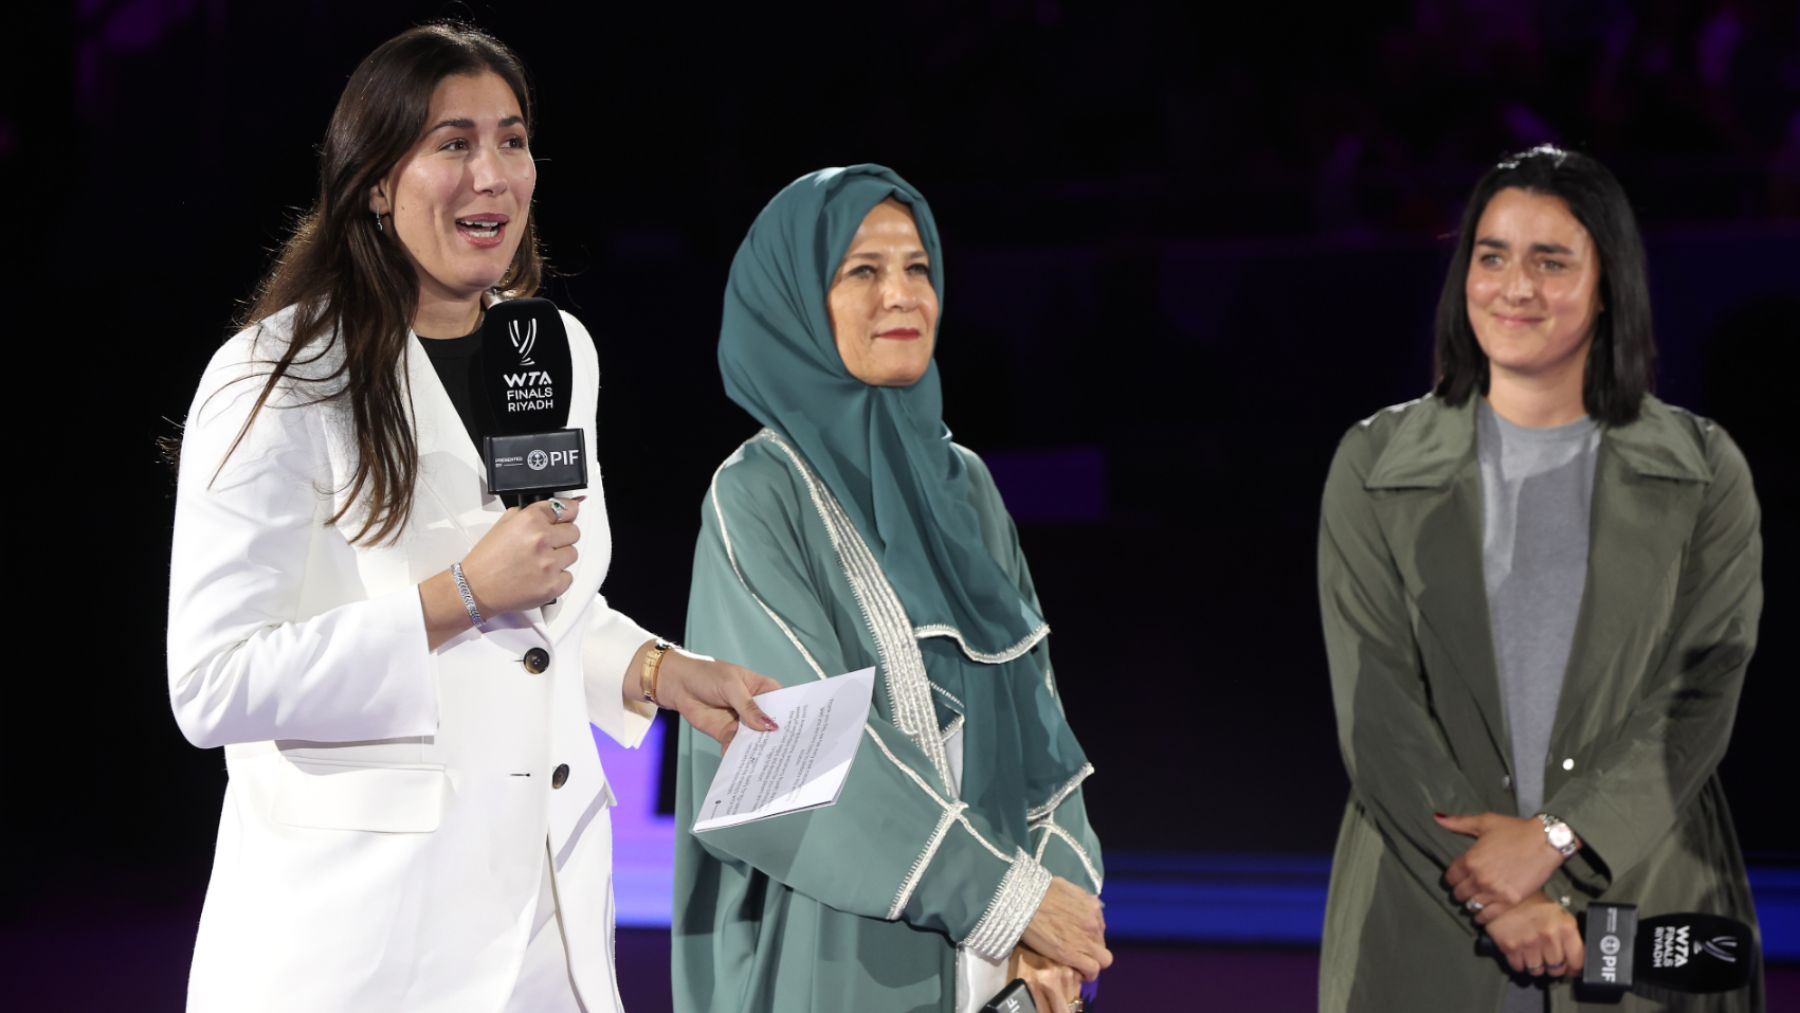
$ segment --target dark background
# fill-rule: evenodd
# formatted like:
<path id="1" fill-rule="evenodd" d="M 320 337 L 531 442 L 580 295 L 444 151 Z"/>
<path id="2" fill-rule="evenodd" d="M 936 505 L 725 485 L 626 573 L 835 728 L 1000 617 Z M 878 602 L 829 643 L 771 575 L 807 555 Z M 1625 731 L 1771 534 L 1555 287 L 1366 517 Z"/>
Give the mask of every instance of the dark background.
<path id="1" fill-rule="evenodd" d="M 16 651 L 4 695 L 4 795 L 13 862 L 0 899 L 8 918 L 70 913 L 88 893 L 151 906 L 202 892 L 224 779 L 222 753 L 189 748 L 169 716 L 162 650 L 172 483 L 152 444 L 183 416 L 200 370 L 315 186 L 316 146 L 344 80 L 365 52 L 414 21 L 469 16 L 521 53 L 538 86 L 538 218 L 559 276 L 546 292 L 594 332 L 603 366 L 600 446 L 616 543 L 607 596 L 650 628 L 679 634 L 700 500 L 713 468 L 755 426 L 723 397 L 714 360 L 720 295 L 731 253 L 763 202 L 802 171 L 863 160 L 891 164 L 930 197 L 944 236 L 946 280 L 939 359 L 955 436 L 989 459 L 1014 510 L 1048 615 L 1067 710 L 1097 767 L 1088 807 L 1110 849 L 1328 854 L 1345 794 L 1317 619 L 1313 559 L 1319 489 L 1338 436 L 1357 419 L 1427 388 L 1431 318 L 1460 204 L 1477 176 L 1503 153 L 1548 140 L 1586 149 L 1615 169 L 1637 206 L 1649 248 L 1665 398 L 1721 420 L 1747 452 L 1764 508 L 1766 609 L 1724 776 L 1752 862 L 1797 865 L 1800 834 L 1786 817 L 1796 642 L 1796 483 L 1783 410 L 1800 318 L 1800 51 L 1793 3 L 1457 2 L 1299 8 L 991 0 L 717 12 L 698 6 L 176 2 L 85 1 L 46 13 L 36 64 L 0 119 L 0 154 L 23 236 L 6 336 L 16 364 L 15 416 L 59 419 L 30 433 L 58 447 L 15 498 L 8 619 Z"/>

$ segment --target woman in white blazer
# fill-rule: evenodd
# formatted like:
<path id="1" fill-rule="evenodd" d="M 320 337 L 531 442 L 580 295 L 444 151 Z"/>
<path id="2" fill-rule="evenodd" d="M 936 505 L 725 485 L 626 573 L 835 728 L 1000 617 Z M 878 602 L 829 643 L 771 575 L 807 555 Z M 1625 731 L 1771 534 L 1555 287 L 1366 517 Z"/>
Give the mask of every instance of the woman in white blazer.
<path id="1" fill-rule="evenodd" d="M 190 1010 L 616 1010 L 608 785 L 589 733 L 590 722 L 628 747 L 641 741 L 660 703 L 724 741 L 738 726 L 772 727 L 749 697 L 778 684 L 744 668 L 669 649 L 598 596 L 611 550 L 600 477 L 549 502 L 510 511 L 486 491 L 479 454 L 424 345 L 474 332 L 494 299 L 534 292 L 542 271 L 531 219 L 530 95 L 517 57 L 494 39 L 464 27 L 417 27 L 380 46 L 351 76 L 325 135 L 319 201 L 283 249 L 241 331 L 217 351 L 200 384 L 184 431 L 173 547 L 168 648 L 172 710 L 195 746 L 224 746 L 229 780 L 188 989 Z M 564 313 L 573 364 L 571 421 L 594 447 L 598 362 L 585 328 Z"/>

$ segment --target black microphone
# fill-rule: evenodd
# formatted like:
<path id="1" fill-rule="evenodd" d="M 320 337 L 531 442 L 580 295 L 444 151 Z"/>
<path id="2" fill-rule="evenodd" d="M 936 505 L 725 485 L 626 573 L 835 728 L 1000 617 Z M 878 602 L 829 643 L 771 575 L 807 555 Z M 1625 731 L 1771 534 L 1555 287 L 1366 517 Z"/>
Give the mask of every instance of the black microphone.
<path id="1" fill-rule="evenodd" d="M 491 433 L 482 440 L 489 490 L 513 507 L 548 498 L 557 491 L 587 487 L 587 451 L 579 424 L 571 425 L 572 363 L 567 331 L 554 303 L 540 297 L 504 300 L 489 307 L 483 324 L 477 386 L 490 416 Z"/>
<path id="2" fill-rule="evenodd" d="M 1586 953 L 1581 984 L 1589 989 L 1617 994 L 1641 984 L 1687 993 L 1716 993 L 1745 987 L 1754 971 L 1757 952 L 1750 926 L 1736 920 L 1712 914 L 1686 912 L 1639 919 L 1635 905 L 1598 903 L 1589 906 L 1581 921 Z M 1485 932 L 1477 941 L 1477 953 L 1499 957 L 1500 950 Z"/>
<path id="3" fill-rule="evenodd" d="M 1057 1013 L 1057 1011 L 1039 1011 L 1032 996 L 1028 985 L 1023 979 L 1014 978 L 981 1007 L 980 1013 Z M 1094 1011 L 1097 997 L 1097 982 L 1082 982 L 1079 995 L 1083 1011 Z"/>
<path id="4" fill-rule="evenodd" d="M 1005 987 L 988 1000 L 981 1008 L 980 1013 L 1038 1013 L 1035 1003 L 1025 982 L 1021 979 L 1015 978 Z"/>

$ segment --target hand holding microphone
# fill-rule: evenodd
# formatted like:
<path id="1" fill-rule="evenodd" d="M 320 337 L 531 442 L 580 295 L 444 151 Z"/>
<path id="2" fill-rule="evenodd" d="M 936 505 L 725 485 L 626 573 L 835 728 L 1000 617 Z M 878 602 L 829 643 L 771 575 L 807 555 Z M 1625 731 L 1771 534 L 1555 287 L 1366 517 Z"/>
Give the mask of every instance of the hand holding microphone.
<path id="1" fill-rule="evenodd" d="M 1018 946 L 1014 951 L 1008 967 L 1008 979 L 1021 980 L 1026 984 L 1033 1005 L 1040 1011 L 1052 1011 L 1067 1010 L 1073 1000 L 1080 997 L 1082 981 L 1079 973 L 1024 946 Z"/>
<path id="2" fill-rule="evenodd" d="M 1733 919 L 1705 913 L 1685 912 L 1640 919 L 1634 904 L 1593 903 L 1578 922 L 1556 902 L 1540 893 L 1494 922 L 1477 941 L 1476 952 L 1488 956 L 1504 956 L 1511 967 L 1523 973 L 1574 977 L 1582 988 L 1605 995 L 1644 987 L 1698 994 L 1722 992 L 1746 987 L 1760 958 L 1750 927 Z M 1571 947 L 1568 936 L 1578 923 L 1582 930 Z M 1559 954 L 1566 967 L 1552 968 Z M 1533 961 L 1545 961 L 1541 969 L 1533 967 Z"/>
<path id="3" fill-rule="evenodd" d="M 578 500 L 554 498 L 507 510 L 461 563 L 463 572 L 481 614 L 488 616 L 537 607 L 561 596 L 573 582 L 569 570 L 578 558 L 579 527 L 575 522 L 581 505 Z"/>
<path id="4" fill-rule="evenodd" d="M 460 562 L 420 583 L 419 592 L 425 621 L 427 649 L 433 650 L 493 616 L 543 605 L 568 590 L 574 578 L 568 571 L 579 556 L 575 547 L 581 533 L 575 522 L 580 506 L 579 498 L 554 498 L 507 510 Z"/>
<path id="5" fill-rule="evenodd" d="M 1487 933 L 1514 973 L 1538 977 L 1573 977 L 1580 974 L 1584 965 L 1584 948 L 1576 918 L 1542 891 L 1528 896 L 1487 926 Z"/>

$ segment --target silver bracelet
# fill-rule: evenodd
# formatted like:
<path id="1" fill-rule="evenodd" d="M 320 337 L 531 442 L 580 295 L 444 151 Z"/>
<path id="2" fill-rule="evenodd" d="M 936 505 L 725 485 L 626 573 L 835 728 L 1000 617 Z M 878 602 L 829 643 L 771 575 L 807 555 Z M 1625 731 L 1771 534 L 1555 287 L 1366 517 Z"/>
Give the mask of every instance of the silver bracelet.
<path id="1" fill-rule="evenodd" d="M 452 563 L 451 570 L 456 586 L 472 624 L 476 626 L 482 625 L 484 621 L 465 576 L 460 562 Z"/>

